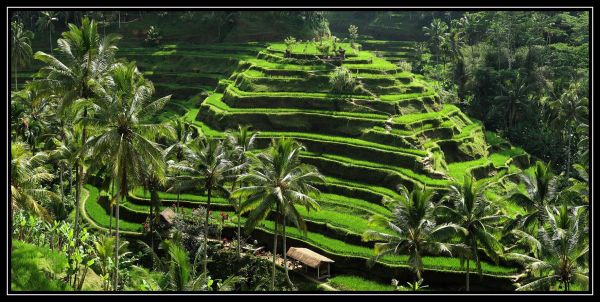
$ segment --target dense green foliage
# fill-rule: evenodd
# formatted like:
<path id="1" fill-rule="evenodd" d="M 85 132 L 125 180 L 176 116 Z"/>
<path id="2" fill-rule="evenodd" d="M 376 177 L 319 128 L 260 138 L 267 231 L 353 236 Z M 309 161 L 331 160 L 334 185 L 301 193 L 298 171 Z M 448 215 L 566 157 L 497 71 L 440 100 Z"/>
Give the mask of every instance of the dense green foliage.
<path id="1" fill-rule="evenodd" d="M 589 283 L 589 176 L 588 47 L 587 12 L 283 12 L 249 12 L 11 11 L 11 130 L 12 290 L 63 290 L 214 291 L 333 289 L 350 290 L 433 290 L 455 286 L 459 290 L 483 287 L 525 290 L 586 290 Z M 307 247 L 335 260 L 332 279 L 319 287 L 286 266 L 288 245 Z M 258 243 L 269 246 L 254 256 Z M 470 278 L 473 263 L 479 278 Z"/>

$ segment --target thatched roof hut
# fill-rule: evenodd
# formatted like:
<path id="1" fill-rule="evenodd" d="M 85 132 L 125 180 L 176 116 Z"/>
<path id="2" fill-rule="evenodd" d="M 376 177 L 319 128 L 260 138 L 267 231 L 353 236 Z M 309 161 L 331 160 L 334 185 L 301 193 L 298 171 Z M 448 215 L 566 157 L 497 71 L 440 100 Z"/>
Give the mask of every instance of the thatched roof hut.
<path id="1" fill-rule="evenodd" d="M 317 277 L 318 279 L 330 276 L 330 264 L 336 262 L 307 248 L 292 247 L 287 251 L 287 256 L 301 263 L 306 267 L 310 267 L 317 270 Z"/>
<path id="2" fill-rule="evenodd" d="M 171 208 L 167 208 L 160 213 L 160 217 L 169 225 L 172 225 L 173 223 L 174 217 L 175 219 L 176 214 Z"/>

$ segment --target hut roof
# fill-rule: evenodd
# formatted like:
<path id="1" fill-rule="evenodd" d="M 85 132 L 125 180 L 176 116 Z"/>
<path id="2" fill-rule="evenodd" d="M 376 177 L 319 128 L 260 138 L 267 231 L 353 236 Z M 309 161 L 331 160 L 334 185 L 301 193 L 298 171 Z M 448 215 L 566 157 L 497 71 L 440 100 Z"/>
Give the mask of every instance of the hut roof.
<path id="1" fill-rule="evenodd" d="M 314 268 L 318 267 L 322 263 L 334 263 L 334 261 L 307 248 L 302 248 L 292 247 L 288 250 L 287 255 L 292 258 L 299 261 L 304 264 L 310 267 Z"/>
<path id="2" fill-rule="evenodd" d="M 176 214 L 171 208 L 167 208 L 161 212 L 160 215 L 164 220 L 170 224 L 174 223 L 173 222 L 174 217 L 175 219 Z"/>

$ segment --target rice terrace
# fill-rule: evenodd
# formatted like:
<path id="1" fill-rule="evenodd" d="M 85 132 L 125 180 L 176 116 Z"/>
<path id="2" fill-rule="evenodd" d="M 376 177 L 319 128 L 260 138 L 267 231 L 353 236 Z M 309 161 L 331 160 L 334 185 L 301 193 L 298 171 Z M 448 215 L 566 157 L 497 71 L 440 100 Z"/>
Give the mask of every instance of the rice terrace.
<path id="1" fill-rule="evenodd" d="M 10 81 L 10 149 L 9 258 L 11 294 L 42 292 L 185 292 L 360 293 L 424 294 L 454 292 L 590 292 L 590 245 L 589 60 L 590 10 L 524 11 L 315 11 L 108 10 L 104 11 L 9 9 Z"/>

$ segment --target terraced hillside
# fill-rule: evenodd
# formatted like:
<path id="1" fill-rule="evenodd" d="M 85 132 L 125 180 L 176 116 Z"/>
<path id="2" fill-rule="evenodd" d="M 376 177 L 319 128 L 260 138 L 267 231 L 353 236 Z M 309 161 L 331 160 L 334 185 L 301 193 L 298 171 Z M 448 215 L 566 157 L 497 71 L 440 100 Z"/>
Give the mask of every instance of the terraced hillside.
<path id="1" fill-rule="evenodd" d="M 315 165 L 326 177 L 326 184 L 319 184 L 321 211 L 308 213 L 302 208 L 297 208 L 307 221 L 309 232 L 305 235 L 293 227 L 289 228 L 289 245 L 309 247 L 334 259 L 336 271 L 387 281 L 402 272 L 408 277 L 407 256 L 386 256 L 377 263 L 375 269 L 367 266 L 367 259 L 373 255 L 373 243 L 362 241 L 360 235 L 368 229 L 367 220 L 372 214 L 391 215 L 390 210 L 383 206 L 383 199 L 396 197 L 395 189 L 400 183 L 410 188 L 416 185 L 430 187 L 442 192 L 450 185 L 462 181 L 464 175 L 470 173 L 479 180 L 492 179 L 500 191 L 511 185 L 511 172 L 529 167 L 529 157 L 521 149 L 515 148 L 491 133 L 485 132 L 481 124 L 465 115 L 455 106 L 443 103 L 422 77 L 406 72 L 400 72 L 394 64 L 367 51 L 355 52 L 345 43 L 346 57 L 343 62 L 329 61 L 318 54 L 312 45 L 296 45 L 290 58 L 284 57 L 285 45 L 275 43 L 253 55 L 249 51 L 259 46 L 226 45 L 198 47 L 168 47 L 150 52 L 140 49 L 129 49 L 122 54 L 132 58 L 139 56 L 138 63 L 154 81 L 161 94 L 173 93 L 179 109 L 172 107 L 163 114 L 163 120 L 182 114 L 206 135 L 221 137 L 226 129 L 247 123 L 260 132 L 259 148 L 265 147 L 272 137 L 294 137 L 308 148 L 301 156 L 305 162 Z M 141 233 L 141 224 L 148 215 L 149 195 L 136 188 L 121 206 L 122 228 L 132 235 Z M 426 274 L 445 278 L 432 278 L 431 284 L 455 279 L 461 284 L 459 259 L 447 257 L 425 257 Z M 87 218 L 100 228 L 108 228 L 109 220 L 104 193 L 88 184 L 89 199 L 83 205 Z M 337 64 L 348 68 L 364 87 L 361 91 L 343 94 L 332 92 L 328 77 Z M 483 263 L 483 284 L 493 279 L 499 287 L 510 287 L 509 277 L 518 269 L 504 264 Z M 196 191 L 181 195 L 181 206 L 189 210 L 206 202 L 206 198 Z M 273 231 L 273 221 L 266 221 L 251 235 L 268 245 Z M 490 189 L 490 197 L 503 206 L 506 214 L 513 217 L 523 210 L 500 199 Z M 215 211 L 224 211 L 234 217 L 233 209 L 224 198 L 213 200 Z M 173 205 L 177 195 L 160 193 L 164 208 Z M 203 95 L 197 92 L 217 84 L 216 88 L 197 106 Z M 228 53 L 236 54 L 227 60 L 214 58 Z M 233 72 L 228 79 L 222 78 L 228 71 Z"/>
<path id="2" fill-rule="evenodd" d="M 414 47 L 415 43 L 414 41 L 396 41 L 374 40 L 365 40 L 360 42 L 363 47 L 363 50 L 371 51 L 376 55 L 390 62 L 395 63 L 402 61 L 413 62 L 416 58 Z"/>

